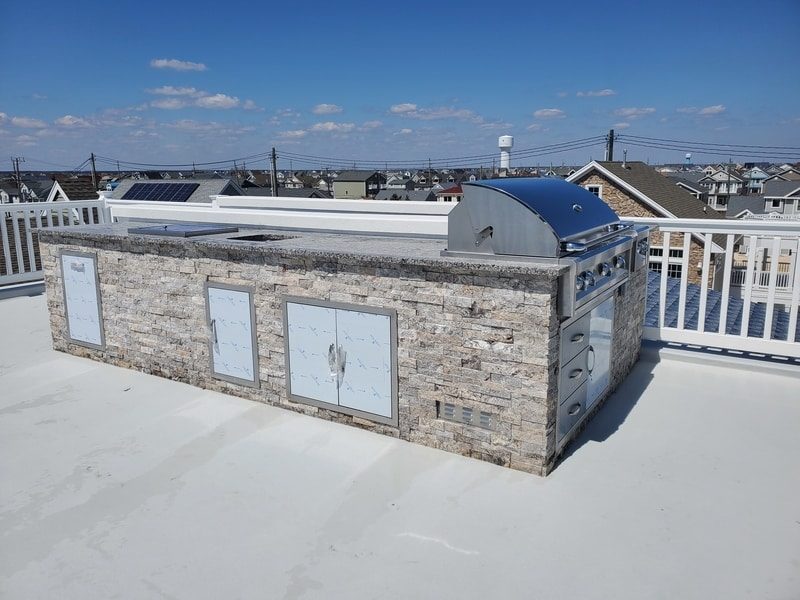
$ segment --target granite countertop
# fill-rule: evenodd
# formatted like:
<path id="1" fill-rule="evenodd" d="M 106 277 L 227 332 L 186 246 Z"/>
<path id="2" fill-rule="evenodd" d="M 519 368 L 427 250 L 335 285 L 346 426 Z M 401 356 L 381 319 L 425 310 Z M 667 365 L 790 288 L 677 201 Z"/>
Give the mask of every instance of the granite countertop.
<path id="1" fill-rule="evenodd" d="M 46 243 L 78 243 L 91 241 L 93 246 L 102 247 L 102 242 L 136 241 L 144 250 L 159 254 L 159 248 L 192 246 L 212 253 L 215 249 L 240 253 L 244 251 L 270 255 L 346 260 L 373 264 L 377 262 L 386 267 L 397 265 L 409 265 L 439 268 L 490 270 L 499 275 L 535 275 L 554 278 L 561 274 L 567 267 L 540 261 L 520 261 L 491 258 L 478 258 L 440 255 L 447 245 L 445 238 L 434 238 L 336 233 L 306 230 L 300 231 L 263 228 L 239 228 L 239 232 L 189 237 L 133 234 L 128 232 L 128 228 L 163 225 L 158 223 L 122 222 L 121 223 L 45 228 L 39 230 L 39 239 Z M 280 238 L 267 241 L 239 240 L 230 238 L 255 235 Z"/>

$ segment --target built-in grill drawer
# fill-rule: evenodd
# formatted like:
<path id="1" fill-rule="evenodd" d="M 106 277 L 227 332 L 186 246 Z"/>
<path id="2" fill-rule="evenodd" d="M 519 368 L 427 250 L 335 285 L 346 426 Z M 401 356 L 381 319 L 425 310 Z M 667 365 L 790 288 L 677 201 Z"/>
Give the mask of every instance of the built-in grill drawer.
<path id="1" fill-rule="evenodd" d="M 557 420 L 557 443 L 561 441 L 567 433 L 569 433 L 578 422 L 582 418 L 586 411 L 587 384 L 581 386 L 559 406 Z"/>
<path id="2" fill-rule="evenodd" d="M 562 366 L 560 374 L 560 382 L 559 395 L 562 403 L 579 387 L 588 380 L 588 359 L 589 349 L 587 345 L 580 353 L 567 364 Z"/>
<path id="3" fill-rule="evenodd" d="M 560 364 L 564 365 L 568 362 L 589 345 L 590 333 L 590 314 L 587 314 L 564 328 L 561 338 Z"/>

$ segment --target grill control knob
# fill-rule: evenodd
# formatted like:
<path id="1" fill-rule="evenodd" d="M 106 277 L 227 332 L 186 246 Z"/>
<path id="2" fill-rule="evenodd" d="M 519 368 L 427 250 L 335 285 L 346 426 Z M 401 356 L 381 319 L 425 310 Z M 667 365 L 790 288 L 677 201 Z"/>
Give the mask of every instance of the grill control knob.
<path id="1" fill-rule="evenodd" d="M 610 264 L 606 262 L 602 262 L 597 268 L 598 274 L 606 277 L 610 276 L 612 272 L 612 268 Z"/>
<path id="2" fill-rule="evenodd" d="M 624 269 L 626 266 L 626 262 L 623 256 L 617 256 L 615 259 L 615 266 L 620 269 Z"/>
<path id="3" fill-rule="evenodd" d="M 595 278 L 593 273 L 589 271 L 585 271 L 583 274 L 583 277 L 586 283 L 586 286 L 594 286 L 596 282 Z"/>
<path id="4" fill-rule="evenodd" d="M 584 290 L 586 286 L 586 281 L 583 275 L 581 274 L 577 276 L 576 277 L 576 288 L 579 292 L 580 291 Z"/>

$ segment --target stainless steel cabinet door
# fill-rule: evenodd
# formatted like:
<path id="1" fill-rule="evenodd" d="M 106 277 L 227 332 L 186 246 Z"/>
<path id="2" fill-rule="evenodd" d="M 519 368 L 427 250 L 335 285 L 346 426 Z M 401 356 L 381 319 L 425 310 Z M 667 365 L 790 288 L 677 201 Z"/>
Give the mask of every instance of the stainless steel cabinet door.
<path id="1" fill-rule="evenodd" d="M 257 365 L 256 338 L 254 334 L 254 313 L 251 292 L 243 289 L 236 289 L 232 287 L 217 287 L 210 283 L 207 287 L 207 303 L 210 332 L 210 341 L 213 373 L 220 378 L 250 385 L 257 384 Z"/>
<path id="2" fill-rule="evenodd" d="M 286 318 L 288 341 L 288 379 L 290 394 L 334 405 L 338 405 L 336 352 L 336 309 L 299 303 L 286 302 Z"/>
<path id="3" fill-rule="evenodd" d="M 92 347 L 102 348 L 104 344 L 101 310 L 95 258 L 89 255 L 77 254 L 62 254 L 61 260 L 64 296 L 69 338 L 76 342 Z"/>
<path id="4" fill-rule="evenodd" d="M 609 385 L 610 372 L 611 349 L 613 333 L 614 311 L 614 297 L 610 297 L 591 311 L 589 343 L 590 347 L 588 361 L 589 377 L 587 395 L 587 408 L 591 406 Z"/>
<path id="5" fill-rule="evenodd" d="M 390 317 L 386 315 L 340 309 L 336 310 L 337 334 L 341 379 L 339 390 L 339 405 L 388 418 L 392 418 L 392 407 L 391 362 L 392 358 L 390 334 L 391 330 Z"/>

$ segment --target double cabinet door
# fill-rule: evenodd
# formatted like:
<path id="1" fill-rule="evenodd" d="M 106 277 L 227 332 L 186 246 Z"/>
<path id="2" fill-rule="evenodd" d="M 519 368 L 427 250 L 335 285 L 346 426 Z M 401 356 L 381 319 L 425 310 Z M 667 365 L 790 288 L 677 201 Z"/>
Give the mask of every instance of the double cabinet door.
<path id="1" fill-rule="evenodd" d="M 315 301 L 310 299 L 292 298 L 285 301 L 285 317 L 287 384 L 290 398 L 296 401 L 308 403 L 390 424 L 397 423 L 396 395 L 395 338 L 395 316 L 393 311 Z"/>

